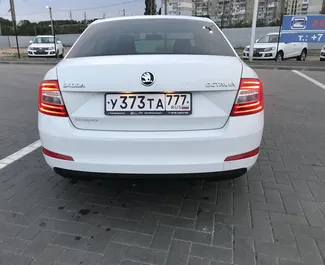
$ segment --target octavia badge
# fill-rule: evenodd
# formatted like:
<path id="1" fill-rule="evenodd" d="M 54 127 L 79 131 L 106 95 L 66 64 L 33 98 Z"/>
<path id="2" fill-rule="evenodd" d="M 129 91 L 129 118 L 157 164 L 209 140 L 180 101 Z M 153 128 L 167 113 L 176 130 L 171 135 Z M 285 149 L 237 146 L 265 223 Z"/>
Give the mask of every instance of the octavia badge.
<path id="1" fill-rule="evenodd" d="M 154 83 L 155 79 L 153 74 L 150 72 L 146 72 L 142 74 L 141 77 L 141 83 L 145 86 L 150 86 Z"/>

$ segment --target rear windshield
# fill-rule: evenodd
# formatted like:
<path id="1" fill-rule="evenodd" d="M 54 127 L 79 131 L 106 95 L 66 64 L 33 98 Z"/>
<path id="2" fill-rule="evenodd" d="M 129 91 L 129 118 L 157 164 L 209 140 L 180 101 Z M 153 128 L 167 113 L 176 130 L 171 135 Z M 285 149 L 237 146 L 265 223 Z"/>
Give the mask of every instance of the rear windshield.
<path id="1" fill-rule="evenodd" d="M 95 56 L 124 55 L 159 54 L 183 54 L 235 56 L 234 52 L 226 40 L 217 28 L 211 23 L 197 20 L 183 19 L 172 19 L 131 19 L 125 20 L 109 21 L 91 25 L 85 32 L 68 54 L 67 58 L 71 58 Z"/>

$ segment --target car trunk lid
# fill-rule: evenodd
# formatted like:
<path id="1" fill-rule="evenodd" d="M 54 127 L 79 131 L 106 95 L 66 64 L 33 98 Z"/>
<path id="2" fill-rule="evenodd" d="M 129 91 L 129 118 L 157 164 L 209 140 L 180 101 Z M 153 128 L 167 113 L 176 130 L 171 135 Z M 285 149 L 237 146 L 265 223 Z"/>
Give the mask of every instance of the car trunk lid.
<path id="1" fill-rule="evenodd" d="M 87 58 L 65 59 L 57 65 L 57 74 L 62 95 L 71 121 L 76 128 L 86 130 L 125 131 L 163 131 L 186 130 L 205 130 L 222 128 L 227 122 L 238 91 L 242 70 L 242 63 L 237 57 L 200 55 L 127 55 L 123 56 L 106 56 Z M 167 104 L 165 93 L 180 93 L 185 96 L 192 96 L 186 99 L 185 108 L 181 114 L 164 115 L 139 115 L 135 111 L 132 115 L 132 110 L 126 115 L 120 115 L 109 113 L 107 100 L 112 103 L 122 95 L 141 93 L 144 97 L 148 94 L 163 93 L 155 97 L 161 97 L 163 104 Z M 146 72 L 152 73 L 154 80 L 153 84 L 149 86 L 143 84 L 140 77 Z M 184 104 L 177 103 L 175 108 L 183 108 Z M 138 98 L 135 105 L 141 105 Z M 122 102 L 120 99 L 117 103 L 121 106 Z M 131 103 L 127 101 L 129 107 Z"/>

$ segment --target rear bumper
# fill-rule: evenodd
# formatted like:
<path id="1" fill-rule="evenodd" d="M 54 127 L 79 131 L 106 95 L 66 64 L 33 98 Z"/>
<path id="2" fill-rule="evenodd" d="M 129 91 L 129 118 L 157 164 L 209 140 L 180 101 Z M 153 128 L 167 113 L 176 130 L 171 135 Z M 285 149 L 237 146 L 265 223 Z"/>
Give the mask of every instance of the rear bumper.
<path id="1" fill-rule="evenodd" d="M 153 174 L 155 175 L 147 174 L 123 174 L 101 173 L 80 171 L 70 170 L 59 168 L 52 168 L 56 173 L 66 178 L 89 179 L 103 179 L 107 178 L 126 179 L 157 179 L 155 180 L 162 179 L 207 179 L 205 180 L 212 179 L 225 180 L 238 178 L 243 175 L 247 172 L 247 168 L 244 168 L 232 170 L 218 172 L 200 173 L 174 174 Z"/>
<path id="2" fill-rule="evenodd" d="M 227 175 L 237 172 L 243 172 L 250 169 L 255 163 L 258 155 L 243 159 L 224 162 L 227 157 L 248 152 L 260 146 L 264 124 L 264 111 L 257 114 L 240 117 L 231 117 L 223 128 L 218 130 L 194 131 L 154 132 L 118 132 L 79 130 L 74 127 L 68 118 L 52 117 L 39 113 L 39 120 L 38 125 L 40 137 L 43 147 L 53 152 L 72 157 L 74 161 L 63 160 L 44 155 L 47 164 L 61 174 L 71 174 L 83 172 L 89 175 L 98 175 L 92 173 L 98 173 L 103 176 L 110 174 L 193 174 L 201 173 L 223 172 Z"/>

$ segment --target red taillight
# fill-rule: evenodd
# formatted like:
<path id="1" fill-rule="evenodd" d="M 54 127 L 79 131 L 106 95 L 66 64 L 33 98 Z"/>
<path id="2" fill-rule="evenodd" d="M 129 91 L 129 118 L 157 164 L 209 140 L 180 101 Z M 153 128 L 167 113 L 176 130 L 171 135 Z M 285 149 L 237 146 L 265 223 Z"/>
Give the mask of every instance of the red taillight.
<path id="1" fill-rule="evenodd" d="M 47 156 L 58 159 L 62 160 L 73 161 L 75 160 L 70 156 L 65 155 L 53 152 L 44 148 L 43 149 L 43 154 L 45 154 Z"/>
<path id="2" fill-rule="evenodd" d="M 58 81 L 54 80 L 46 80 L 48 81 L 43 81 L 39 86 L 39 100 L 38 109 L 41 113 L 54 116 L 67 117 L 69 117 L 68 116 L 62 97 L 59 87 Z"/>
<path id="3" fill-rule="evenodd" d="M 259 79 L 251 78 L 242 78 L 240 84 L 238 94 L 231 113 L 231 116 L 239 116 L 253 114 L 260 112 L 264 109 L 264 100 L 263 87 L 261 82 Z"/>
<path id="4" fill-rule="evenodd" d="M 240 154 L 227 157 L 224 161 L 227 162 L 225 161 L 230 161 L 239 160 L 251 157 L 257 155 L 259 152 L 259 148 L 257 148 L 255 149 L 245 153 Z"/>

